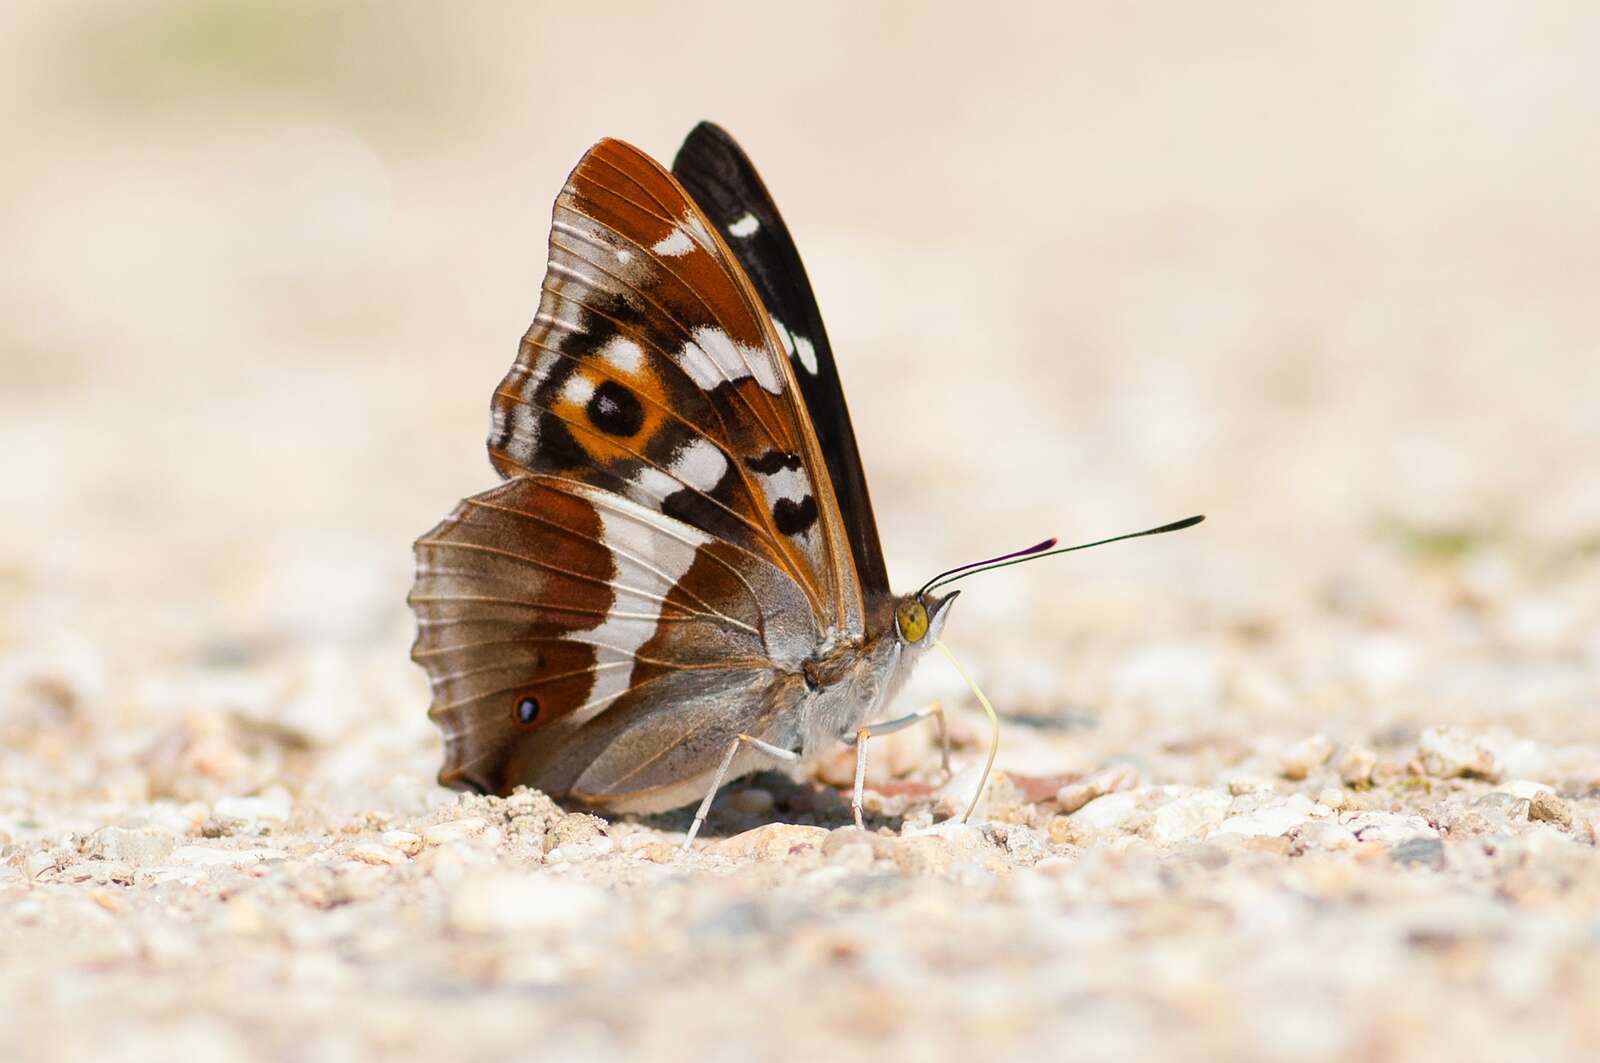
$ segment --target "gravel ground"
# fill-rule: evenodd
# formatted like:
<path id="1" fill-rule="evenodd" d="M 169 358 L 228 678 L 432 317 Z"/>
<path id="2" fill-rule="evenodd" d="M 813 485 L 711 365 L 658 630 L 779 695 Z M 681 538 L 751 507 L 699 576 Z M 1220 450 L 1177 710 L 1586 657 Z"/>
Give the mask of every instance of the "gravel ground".
<path id="1" fill-rule="evenodd" d="M 1417 7 L 1404 23 L 1352 11 L 1310 27 L 1278 7 L 1064 9 L 1019 26 L 839 5 L 759 32 L 782 50 L 753 49 L 734 8 L 569 14 L 550 8 L 481 9 L 471 17 L 228 3 L 18 5 L 3 17 L 0 114 L 29 159 L 0 179 L 0 454 L 0 1043 L 17 1059 L 834 1058 L 1596 1059 L 1600 1047 L 1600 487 L 1595 355 L 1597 16 L 1590 8 Z M 408 660 L 409 540 L 492 478 L 481 453 L 484 405 L 533 309 L 551 197 L 587 142 L 611 133 L 665 155 L 700 116 L 727 123 L 760 163 L 806 255 L 840 355 L 896 583 L 1054 533 L 1076 541 L 1206 511 L 1200 529 L 973 580 L 945 634 L 1004 715 L 998 774 L 970 825 L 953 818 L 985 752 L 986 726 L 957 677 L 930 660 L 904 696 L 951 709 L 957 775 L 942 780 L 930 734 L 906 731 L 875 752 L 866 835 L 848 826 L 848 758 L 728 787 L 693 852 L 678 852 L 688 813 L 605 821 L 525 791 L 501 800 L 441 790 L 424 678 Z"/>

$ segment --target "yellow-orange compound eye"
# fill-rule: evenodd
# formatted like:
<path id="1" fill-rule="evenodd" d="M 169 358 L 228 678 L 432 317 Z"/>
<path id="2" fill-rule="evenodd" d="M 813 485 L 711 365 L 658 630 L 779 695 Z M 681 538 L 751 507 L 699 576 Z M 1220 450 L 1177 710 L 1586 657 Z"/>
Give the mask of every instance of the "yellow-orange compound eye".
<path id="1" fill-rule="evenodd" d="M 928 615 L 922 603 L 912 599 L 899 605 L 896 610 L 896 621 L 901 636 L 907 641 L 913 643 L 919 642 L 927 633 L 929 625 Z"/>

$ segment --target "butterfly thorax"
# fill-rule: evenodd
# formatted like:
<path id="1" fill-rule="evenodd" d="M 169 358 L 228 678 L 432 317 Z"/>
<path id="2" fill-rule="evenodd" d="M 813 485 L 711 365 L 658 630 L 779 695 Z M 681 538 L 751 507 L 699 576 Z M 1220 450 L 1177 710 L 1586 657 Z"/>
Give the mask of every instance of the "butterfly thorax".
<path id="1" fill-rule="evenodd" d="M 823 651 L 804 662 L 801 669 L 807 692 L 801 714 L 801 742 L 806 755 L 824 752 L 865 724 L 888 717 L 891 702 L 943 625 L 953 596 L 932 600 L 909 596 L 894 598 L 885 596 L 874 614 L 885 618 L 866 639 Z"/>
<path id="2" fill-rule="evenodd" d="M 902 671 L 903 647 L 893 631 L 856 643 L 844 644 L 804 662 L 802 668 L 806 692 L 799 721 L 801 750 L 808 757 L 830 750 L 838 741 L 872 718 L 898 687 L 897 674 Z"/>

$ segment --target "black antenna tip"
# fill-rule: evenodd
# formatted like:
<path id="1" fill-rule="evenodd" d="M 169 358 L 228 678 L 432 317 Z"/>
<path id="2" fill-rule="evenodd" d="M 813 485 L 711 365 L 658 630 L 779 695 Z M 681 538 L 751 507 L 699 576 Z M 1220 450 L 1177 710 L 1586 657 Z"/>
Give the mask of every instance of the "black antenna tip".
<path id="1" fill-rule="evenodd" d="M 1161 534 L 1185 529 L 1201 523 L 1206 519 L 1204 515 L 1196 515 L 1162 526 L 1146 534 Z"/>

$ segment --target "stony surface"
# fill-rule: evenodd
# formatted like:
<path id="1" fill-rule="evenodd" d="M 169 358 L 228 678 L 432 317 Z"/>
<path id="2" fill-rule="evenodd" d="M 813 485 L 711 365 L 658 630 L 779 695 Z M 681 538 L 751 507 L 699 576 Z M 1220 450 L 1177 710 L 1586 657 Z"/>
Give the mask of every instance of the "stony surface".
<path id="1" fill-rule="evenodd" d="M 744 16 L 523 6 L 475 12 L 164 1 L 160 4 L 12 5 L 0 18 L 0 109 L 26 161 L 1 175 L 0 589 L 0 1055 L 16 1060 L 719 1059 L 1592 1059 L 1600 1056 L 1600 437 L 1593 152 L 1600 15 L 1445 6 L 1403 28 L 1359 15 L 1066 6 L 1036 27 L 841 4 L 753 30 Z M 1000 768 L 970 824 L 959 823 L 987 731 L 960 681 L 931 661 L 903 697 L 948 706 L 956 777 L 942 780 L 932 731 L 913 728 L 874 746 L 866 833 L 848 825 L 848 751 L 798 780 L 768 772 L 727 789 L 692 852 L 679 851 L 689 812 L 605 821 L 532 793 L 464 798 L 433 785 L 440 754 L 421 673 L 407 660 L 409 541 L 490 478 L 479 443 L 485 404 L 534 308 L 550 199 L 580 150 L 600 133 L 626 136 L 664 156 L 703 113 L 744 137 L 783 205 L 828 312 L 896 581 L 1057 533 L 1078 541 L 1204 510 L 1200 529 L 973 580 L 945 634 L 1004 714 Z"/>

